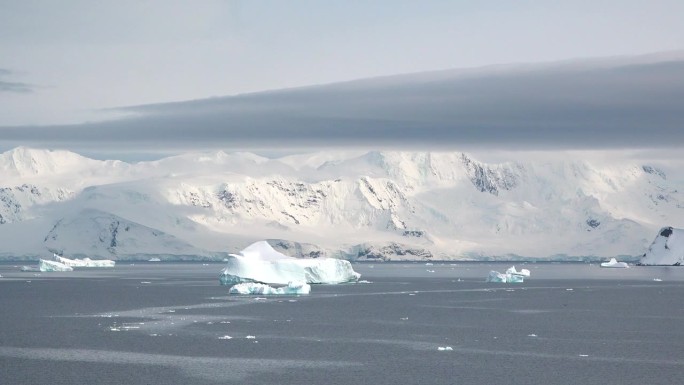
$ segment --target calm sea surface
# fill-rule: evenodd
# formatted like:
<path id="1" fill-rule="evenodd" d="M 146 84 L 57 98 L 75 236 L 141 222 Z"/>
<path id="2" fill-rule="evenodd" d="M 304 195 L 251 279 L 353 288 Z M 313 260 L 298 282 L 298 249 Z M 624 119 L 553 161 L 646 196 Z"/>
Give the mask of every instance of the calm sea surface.
<path id="1" fill-rule="evenodd" d="M 312 286 L 312 295 L 275 297 L 234 296 L 217 283 L 222 264 L 121 263 L 117 268 L 84 270 L 67 273 L 23 273 L 13 263 L 0 265 L 0 384 L 515 384 L 681 384 L 684 371 L 684 267 L 633 267 L 629 269 L 604 269 L 588 264 L 537 264 L 515 265 L 532 271 L 532 276 L 522 284 L 484 283 L 489 270 L 503 271 L 512 264 L 458 263 L 354 264 L 365 283 Z"/>

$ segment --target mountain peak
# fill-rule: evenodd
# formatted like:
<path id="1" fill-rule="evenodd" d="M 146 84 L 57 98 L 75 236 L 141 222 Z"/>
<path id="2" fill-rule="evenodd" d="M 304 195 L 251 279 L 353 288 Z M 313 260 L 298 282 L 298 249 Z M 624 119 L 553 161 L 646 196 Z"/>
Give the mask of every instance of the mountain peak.
<path id="1" fill-rule="evenodd" d="M 24 183 L 24 179 L 36 178 L 55 177 L 59 175 L 79 175 L 83 170 L 95 169 L 104 164 L 115 166 L 122 162 L 116 161 L 101 161 L 87 158 L 73 152 L 65 150 L 59 150 L 39 149 L 20 146 L 0 154 L 0 178 L 6 183 L 11 183 L 15 180 L 19 183 Z"/>

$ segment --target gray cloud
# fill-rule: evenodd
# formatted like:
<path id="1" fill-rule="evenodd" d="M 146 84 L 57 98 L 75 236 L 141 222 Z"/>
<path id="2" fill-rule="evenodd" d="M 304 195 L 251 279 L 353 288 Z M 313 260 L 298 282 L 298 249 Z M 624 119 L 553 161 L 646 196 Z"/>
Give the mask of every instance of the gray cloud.
<path id="1" fill-rule="evenodd" d="M 121 109 L 134 115 L 113 121 L 64 126 L 0 128 L 0 137 L 10 142 L 60 146 L 78 143 L 82 145 L 135 148 L 187 148 L 210 147 L 237 148 L 339 145 L 377 147 L 397 146 L 401 147 L 531 149 L 670 148 L 684 145 L 684 60 L 680 54 L 669 57 L 628 58 L 525 66 L 495 67 L 469 71 L 453 70 L 361 80 L 350 82 L 173 103 L 129 107 Z"/>
<path id="2" fill-rule="evenodd" d="M 11 82 L 2 80 L 2 78 L 13 74 L 13 72 L 6 69 L 0 68 L 0 92 L 7 92 L 24 93 L 33 91 L 33 86 L 26 83 L 18 82 Z"/>

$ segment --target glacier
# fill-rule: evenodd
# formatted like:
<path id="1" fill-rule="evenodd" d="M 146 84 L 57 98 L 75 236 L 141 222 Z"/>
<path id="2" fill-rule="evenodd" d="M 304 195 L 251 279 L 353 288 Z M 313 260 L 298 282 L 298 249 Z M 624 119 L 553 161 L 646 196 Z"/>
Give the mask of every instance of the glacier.
<path id="1" fill-rule="evenodd" d="M 662 227 L 659 231 L 655 239 L 649 247 L 647 252 L 643 255 L 639 263 L 641 265 L 680 265 L 684 264 L 684 229 L 669 227 Z"/>
<path id="2" fill-rule="evenodd" d="M 76 267 L 115 267 L 115 261 L 109 260 L 93 260 L 89 258 L 77 259 L 70 259 L 60 256 L 56 254 L 53 254 L 53 259 L 58 262 L 67 266 Z"/>
<path id="3" fill-rule="evenodd" d="M 331 258 L 299 259 L 287 256 L 275 250 L 265 241 L 258 241 L 245 248 L 238 254 L 230 254 L 228 259 L 227 266 L 221 271 L 220 280 L 221 285 L 232 285 L 246 282 L 282 285 L 287 285 L 291 282 L 304 282 L 308 284 L 335 284 L 358 281 L 360 274 L 354 271 L 350 262 L 345 260 Z"/>
<path id="4" fill-rule="evenodd" d="M 298 295 L 309 294 L 311 290 L 311 286 L 309 284 L 302 282 L 289 282 L 286 286 L 280 287 L 275 287 L 260 283 L 252 282 L 243 282 L 245 283 L 234 284 L 229 290 L 229 294 L 256 295 Z"/>
<path id="5" fill-rule="evenodd" d="M 64 264 L 56 261 L 53 261 L 41 259 L 39 261 L 39 269 L 41 272 L 45 272 L 68 271 L 73 271 L 73 267 Z"/>
<path id="6" fill-rule="evenodd" d="M 629 268 L 629 265 L 625 262 L 620 262 L 615 258 L 611 258 L 608 262 L 604 262 L 600 264 L 601 267 L 610 268 Z"/>

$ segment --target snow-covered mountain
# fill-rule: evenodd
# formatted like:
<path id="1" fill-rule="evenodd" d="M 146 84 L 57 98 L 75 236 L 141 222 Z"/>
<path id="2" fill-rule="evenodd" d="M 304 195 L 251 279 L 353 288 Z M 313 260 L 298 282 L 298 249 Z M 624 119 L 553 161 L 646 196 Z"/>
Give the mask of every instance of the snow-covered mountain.
<path id="1" fill-rule="evenodd" d="M 684 227 L 684 179 L 680 168 L 664 163 L 581 159 L 576 153 L 554 154 L 506 162 L 486 163 L 469 154 L 454 152 L 325 152 L 270 159 L 247 153 L 192 153 L 149 162 L 95 161 L 70 152 L 17 148 L 0 155 L 0 258 L 34 258 L 55 250 L 68 256 L 115 259 L 182 258 L 222 258 L 226 252 L 236 252 L 254 241 L 267 238 L 276 249 L 297 256 L 332 256 L 354 259 L 411 259 L 574 258 L 643 255 L 653 233 L 663 226 Z"/>

